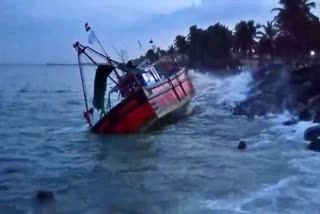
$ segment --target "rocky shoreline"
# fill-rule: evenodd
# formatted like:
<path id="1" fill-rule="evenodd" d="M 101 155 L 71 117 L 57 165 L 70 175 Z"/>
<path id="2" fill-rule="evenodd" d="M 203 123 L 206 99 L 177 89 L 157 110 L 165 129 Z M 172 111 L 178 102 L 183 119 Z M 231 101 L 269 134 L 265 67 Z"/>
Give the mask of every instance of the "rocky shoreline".
<path id="1" fill-rule="evenodd" d="M 301 121 L 312 121 L 315 123 L 320 123 L 320 63 L 314 63 L 290 65 L 282 63 L 269 63 L 258 67 L 253 73 L 253 81 L 251 84 L 251 89 L 247 98 L 247 99 L 238 104 L 233 110 L 233 115 L 244 115 L 251 119 L 257 116 L 265 116 L 269 114 L 278 114 L 288 110 L 293 116 L 291 121 L 284 121 L 283 125 L 288 126 L 293 125 Z M 320 138 L 320 128 L 316 132 Z"/>

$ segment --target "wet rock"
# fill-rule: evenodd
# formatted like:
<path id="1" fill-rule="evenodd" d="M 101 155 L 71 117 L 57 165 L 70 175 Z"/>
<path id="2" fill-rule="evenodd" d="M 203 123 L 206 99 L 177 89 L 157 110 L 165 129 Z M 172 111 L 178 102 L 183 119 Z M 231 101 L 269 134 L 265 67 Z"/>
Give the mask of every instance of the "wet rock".
<path id="1" fill-rule="evenodd" d="M 311 142 L 316 141 L 319 137 L 320 139 L 320 125 L 316 125 L 318 126 L 314 126 L 307 129 L 304 134 L 304 139 L 307 141 Z"/>
<path id="2" fill-rule="evenodd" d="M 270 113 L 279 113 L 283 112 L 286 108 L 286 104 L 291 102 L 290 89 L 288 80 L 289 76 L 288 71 L 285 65 L 269 64 L 263 66 L 259 69 L 253 75 L 254 81 L 251 87 L 248 98 L 244 101 L 239 104 L 234 110 L 234 115 L 244 115 L 248 117 L 248 118 L 252 118 L 252 115 L 259 116 L 264 116 Z"/>
<path id="3" fill-rule="evenodd" d="M 53 192 L 49 191 L 47 191 L 41 190 L 37 192 L 36 197 L 37 200 L 42 203 L 46 202 L 50 202 L 54 200 L 55 199 L 54 194 Z"/>
<path id="4" fill-rule="evenodd" d="M 309 110 L 311 109 L 306 108 L 302 110 L 299 112 L 299 120 L 304 121 L 311 121 L 313 117 L 313 115 L 311 111 Z"/>
<path id="5" fill-rule="evenodd" d="M 255 73 L 253 71 L 253 81 L 250 85 L 250 90 L 247 99 L 238 104 L 233 110 L 233 115 L 242 115 L 246 116 L 250 119 L 254 116 L 264 116 L 270 113 L 274 114 L 281 113 L 287 110 L 291 112 L 296 112 L 297 120 L 284 121 L 283 125 L 288 126 L 295 125 L 299 120 L 304 121 L 313 121 L 320 124 L 320 64 L 303 64 L 294 67 L 282 64 L 273 64 L 271 63 L 260 66 Z"/>
<path id="6" fill-rule="evenodd" d="M 295 125 L 300 121 L 293 119 L 291 120 L 290 120 L 283 122 L 283 125 L 286 126 L 291 126 Z"/>
<path id="7" fill-rule="evenodd" d="M 308 149 L 313 151 L 320 152 L 320 139 L 317 139 L 313 141 L 308 145 Z"/>
<path id="8" fill-rule="evenodd" d="M 242 115 L 246 115 L 248 114 L 248 110 L 243 106 L 245 105 L 241 105 L 241 104 L 237 106 L 233 109 L 233 115 L 239 116 Z"/>
<path id="9" fill-rule="evenodd" d="M 314 115 L 313 122 L 316 123 L 320 123 L 320 112 L 318 112 Z"/>
<path id="10" fill-rule="evenodd" d="M 309 66 L 303 66 L 296 68 L 291 71 L 291 83 L 296 84 L 302 85 L 302 84 L 310 79 L 309 77 L 311 70 Z"/>
<path id="11" fill-rule="evenodd" d="M 246 142 L 242 141 L 240 141 L 238 146 L 238 150 L 244 150 L 248 147 L 247 146 Z"/>

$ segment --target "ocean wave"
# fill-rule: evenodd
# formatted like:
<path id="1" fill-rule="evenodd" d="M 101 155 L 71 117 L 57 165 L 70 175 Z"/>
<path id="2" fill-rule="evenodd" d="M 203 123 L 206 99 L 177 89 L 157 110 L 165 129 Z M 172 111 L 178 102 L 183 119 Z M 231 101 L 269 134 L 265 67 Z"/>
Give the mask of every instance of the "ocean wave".
<path id="1" fill-rule="evenodd" d="M 245 71 L 239 74 L 230 76 L 226 76 L 222 77 L 209 73 L 205 73 L 192 70 L 190 73 L 193 79 L 194 84 L 196 91 L 196 97 L 193 99 L 192 104 L 193 106 L 200 107 L 201 116 L 210 116 L 219 111 L 219 114 L 226 114 L 230 113 L 232 108 L 238 103 L 247 98 L 250 88 L 250 84 L 252 80 L 252 76 L 250 71 Z"/>
<path id="2" fill-rule="evenodd" d="M 206 208 L 215 211 L 232 211 L 238 213 L 251 213 L 250 209 L 246 208 L 245 207 L 251 204 L 260 199 L 266 199 L 267 201 L 272 203 L 278 197 L 286 194 L 286 190 L 288 190 L 292 185 L 292 183 L 296 183 L 300 178 L 293 176 L 291 177 L 285 178 L 281 180 L 275 184 L 267 186 L 261 189 L 251 193 L 247 194 L 247 196 L 239 197 L 231 197 L 227 199 L 213 200 L 208 200 L 204 202 Z M 268 203 L 264 205 L 274 210 L 278 209 L 275 207 L 270 207 L 270 203 Z M 292 197 L 298 197 L 293 195 Z"/>
<path id="3" fill-rule="evenodd" d="M 53 131 L 54 134 L 67 134 L 71 133 L 84 132 L 88 131 L 88 126 L 86 125 L 81 125 L 83 126 L 75 127 L 66 127 Z"/>
<path id="4" fill-rule="evenodd" d="M 294 115 L 287 111 L 283 113 L 278 115 L 275 115 L 271 118 L 269 118 L 270 122 L 274 125 L 269 129 L 272 131 L 282 136 L 287 140 L 294 140 L 303 142 L 304 140 L 304 134 L 305 130 L 315 125 L 316 124 L 310 121 L 301 121 L 294 125 L 290 126 L 285 126 L 284 127 L 283 122 L 293 119 Z"/>
<path id="5" fill-rule="evenodd" d="M 237 75 L 224 78 L 221 79 L 217 78 L 216 80 L 214 94 L 215 92 L 218 96 L 218 104 L 226 104 L 233 107 L 234 106 L 238 103 L 246 99 L 248 96 L 250 89 L 250 84 L 253 80 L 252 75 L 250 71 L 245 71 Z"/>
<path id="6" fill-rule="evenodd" d="M 320 159 L 319 155 L 309 152 L 307 152 L 303 155 L 300 154 L 300 157 L 293 158 L 293 159 L 289 161 L 289 165 L 294 168 L 298 170 L 302 173 L 306 173 L 310 175 L 319 175 L 320 173 L 320 171 L 315 169 L 319 168 L 318 167 Z M 295 156 L 299 156 L 299 154 L 291 154 Z"/>

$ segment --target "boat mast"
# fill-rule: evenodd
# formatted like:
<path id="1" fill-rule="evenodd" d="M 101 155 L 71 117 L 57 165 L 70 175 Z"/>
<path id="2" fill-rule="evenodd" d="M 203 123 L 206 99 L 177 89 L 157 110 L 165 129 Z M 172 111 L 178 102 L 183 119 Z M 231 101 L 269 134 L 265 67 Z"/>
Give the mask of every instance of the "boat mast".
<path id="1" fill-rule="evenodd" d="M 91 128 L 92 125 L 91 120 L 89 114 L 89 108 L 88 104 L 86 88 L 84 75 L 83 73 L 83 69 L 81 61 L 81 53 L 78 53 L 78 60 L 79 68 L 81 79 L 83 93 L 85 104 L 86 112 L 84 112 L 84 116 L 88 123 Z"/>

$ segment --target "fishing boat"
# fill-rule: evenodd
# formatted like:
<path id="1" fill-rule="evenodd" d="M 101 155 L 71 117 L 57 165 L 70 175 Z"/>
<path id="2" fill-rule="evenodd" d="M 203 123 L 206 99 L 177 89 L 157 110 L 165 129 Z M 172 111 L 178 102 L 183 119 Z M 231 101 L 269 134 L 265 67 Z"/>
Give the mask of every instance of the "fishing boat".
<path id="1" fill-rule="evenodd" d="M 185 67 L 177 67 L 162 72 L 156 69 L 154 64 L 149 64 L 142 66 L 135 66 L 129 60 L 129 63 L 119 62 L 111 58 L 106 54 L 99 52 L 88 46 L 87 47 L 77 42 L 73 46 L 77 52 L 85 104 L 86 111 L 83 114 L 93 133 L 104 134 L 133 134 L 145 131 L 168 119 L 183 115 L 189 108 L 189 104 L 195 92 L 190 75 Z M 95 69 L 95 74 L 93 84 L 93 91 L 92 108 L 89 105 L 86 88 L 85 74 L 84 69 L 89 66 L 83 66 L 83 57 L 91 62 Z M 104 60 L 99 63 L 96 57 Z"/>

